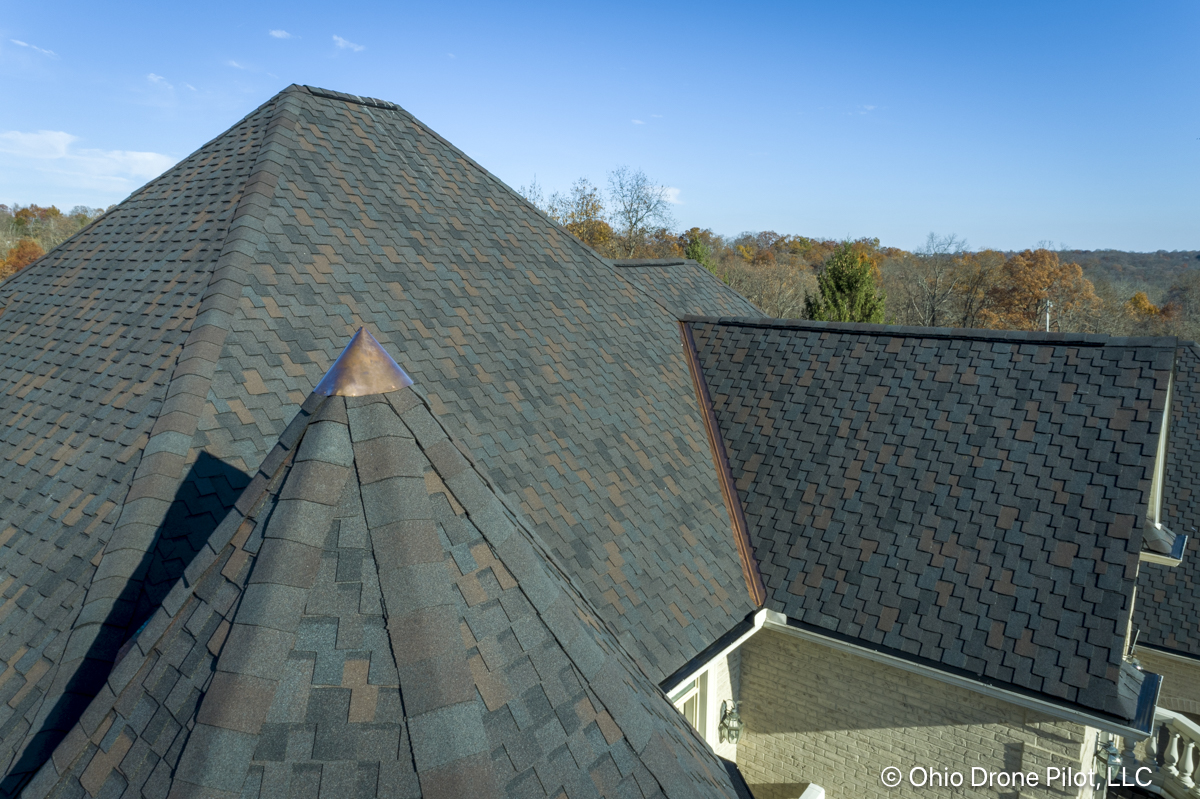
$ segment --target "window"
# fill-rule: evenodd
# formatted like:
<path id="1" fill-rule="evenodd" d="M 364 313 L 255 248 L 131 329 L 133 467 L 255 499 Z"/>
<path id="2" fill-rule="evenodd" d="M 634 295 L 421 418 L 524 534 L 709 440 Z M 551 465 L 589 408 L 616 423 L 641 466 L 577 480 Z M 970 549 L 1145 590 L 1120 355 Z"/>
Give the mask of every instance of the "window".
<path id="1" fill-rule="evenodd" d="M 706 733 L 705 729 L 707 697 L 707 671 L 696 678 L 680 686 L 670 698 L 672 702 L 694 728 L 704 737 Z"/>

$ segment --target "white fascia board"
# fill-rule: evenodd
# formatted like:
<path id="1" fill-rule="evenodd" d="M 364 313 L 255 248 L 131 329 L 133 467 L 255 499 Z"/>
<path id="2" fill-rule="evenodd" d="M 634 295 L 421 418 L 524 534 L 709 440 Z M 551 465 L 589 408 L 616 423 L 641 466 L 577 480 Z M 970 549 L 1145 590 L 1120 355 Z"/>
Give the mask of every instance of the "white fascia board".
<path id="1" fill-rule="evenodd" d="M 1182 559 L 1176 559 L 1166 555 L 1145 550 L 1142 550 L 1139 554 L 1140 561 L 1171 567 L 1176 567 L 1182 564 Z"/>
<path id="2" fill-rule="evenodd" d="M 944 683 L 954 685 L 976 693 L 1030 709 L 1056 718 L 1097 728 L 1123 737 L 1141 740 L 1146 737 L 1146 733 L 1125 725 L 1038 699 L 985 684 L 853 644 L 831 638 L 787 624 L 787 618 L 784 614 L 764 609 L 760 613 L 765 615 L 763 628 L 787 634 L 840 651 L 855 655 Z"/>

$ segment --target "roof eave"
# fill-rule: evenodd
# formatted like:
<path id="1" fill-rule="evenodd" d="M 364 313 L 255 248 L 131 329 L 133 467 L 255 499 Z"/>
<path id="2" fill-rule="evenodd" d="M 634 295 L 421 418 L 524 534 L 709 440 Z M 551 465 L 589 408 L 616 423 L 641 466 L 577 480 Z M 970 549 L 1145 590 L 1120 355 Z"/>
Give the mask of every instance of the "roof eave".
<path id="1" fill-rule="evenodd" d="M 765 614 L 762 627 L 796 637 L 974 692 L 1046 714 L 1059 719 L 1097 728 L 1110 733 L 1139 740 L 1149 735 L 1149 723 L 1143 724 L 1144 716 L 1152 721 L 1161 678 L 1146 671 L 1134 718 L 1127 719 L 1082 708 L 1051 697 L 1040 697 L 955 674 L 818 632 L 778 611 L 765 609 L 759 612 Z"/>

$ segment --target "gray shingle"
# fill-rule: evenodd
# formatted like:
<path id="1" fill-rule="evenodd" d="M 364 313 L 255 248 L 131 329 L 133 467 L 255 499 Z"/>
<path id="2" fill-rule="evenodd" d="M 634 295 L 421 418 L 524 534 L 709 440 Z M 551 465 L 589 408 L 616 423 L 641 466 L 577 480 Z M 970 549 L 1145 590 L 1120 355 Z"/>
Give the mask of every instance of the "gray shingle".
<path id="1" fill-rule="evenodd" d="M 1133 619 L 1139 643 L 1200 659 L 1200 487 L 1200 351 L 1194 343 L 1181 347 L 1176 369 L 1163 504 L 1163 523 L 1174 532 L 1189 535 L 1189 540 L 1183 561 L 1177 568 L 1144 562 L 1139 571 L 1137 599 Z"/>
<path id="2" fill-rule="evenodd" d="M 830 633 L 922 663 L 1013 685 L 1059 701 L 1126 718 L 1133 712 L 1118 702 L 1116 677 L 1122 658 L 1158 434 L 1176 347 L 1174 338 L 1139 340 L 1102 337 L 684 317 L 695 341 L 700 367 L 769 606 L 818 633 Z M 1065 617 L 1034 597 L 1050 597 L 1076 617 Z M 1077 650 L 1078 626 L 1084 627 L 1091 652 Z M 1075 569 L 1069 580 L 1056 577 L 1052 564 Z"/>
<path id="3" fill-rule="evenodd" d="M 211 605 L 202 625 L 146 626 L 126 656 L 142 663 L 116 697 L 96 696 L 81 732 L 113 712 L 164 700 L 131 746 L 153 751 L 127 778 L 150 796 L 165 796 L 181 752 L 196 780 L 212 777 L 192 752 L 229 742 L 187 724 L 221 693 L 209 690 L 214 671 L 282 681 L 268 702 L 267 723 L 290 724 L 284 761 L 230 760 L 221 789 L 285 793 L 313 789 L 324 767 L 313 768 L 315 746 L 399 737 L 400 698 L 399 676 L 381 631 L 393 592 L 400 612 L 440 600 L 465 616 L 482 605 L 535 608 L 552 601 L 564 567 L 588 587 L 580 621 L 640 684 L 645 708 L 704 771 L 711 756 L 592 614 L 593 601 L 649 673 L 663 676 L 691 657 L 748 611 L 720 506 L 674 500 L 660 486 L 670 483 L 696 497 L 717 491 L 671 314 L 477 166 L 395 106 L 293 87 L 37 265 L 0 286 L 0 334 L 14 368 L 0 373 L 1 438 L 13 455 L 0 465 L 0 517 L 17 528 L 0 565 L 30 586 L 13 605 L 27 615 L 64 582 L 94 592 L 94 622 L 118 610 L 111 652 L 164 601 L 167 618 Z M 350 335 L 350 319 L 367 324 L 399 354 L 437 411 L 411 390 L 377 400 L 303 399 Z M 348 496 L 306 463 L 354 465 L 349 425 L 363 443 L 381 431 L 422 437 L 436 460 L 398 496 L 387 476 Z M 169 509 L 164 532 L 131 514 L 116 543 L 149 550 L 158 564 L 128 603 L 124 573 L 141 561 L 109 561 L 110 581 L 91 582 L 126 498 Z M 505 537 L 525 536 L 541 558 L 545 541 L 566 557 L 527 599 L 492 547 Z M 456 653 L 485 703 L 510 698 L 524 718 L 541 717 L 550 700 L 508 687 L 471 646 Z M 250 651 L 276 663 L 289 641 L 248 620 L 292 630 L 311 614 L 337 620 L 337 634 L 314 650 L 289 650 L 277 672 L 250 674 Z M 438 512 L 478 568 L 463 574 L 445 552 L 425 551 L 439 538 L 403 522 L 356 535 L 354 526 Z M 350 692 L 345 734 L 304 722 L 314 690 Z M 380 794 L 416 793 L 421 785 L 412 763 L 384 759 L 373 765 Z M 490 750 L 422 775 L 431 792 L 489 770 Z M 260 546 L 265 540 L 300 542 L 330 556 L 288 578 L 284 546 Z M 517 641 L 502 611 L 485 626 L 497 640 L 479 642 L 491 659 L 510 657 Z M 392 583 L 383 558 L 423 576 L 431 591 L 423 598 Z M 437 419 L 470 435 L 455 448 L 479 453 L 482 477 L 443 446 L 445 430 Z M 568 670 L 575 668 L 551 635 L 522 636 Z M 69 763 L 95 756 L 84 734 L 59 744 Z M 52 538 L 63 553 L 31 568 L 29 545 Z M 14 751 L 39 718 L 27 715 L 0 743 Z M 79 364 L 36 386 L 33 381 L 64 354 Z M 431 664 L 439 655 L 421 661 L 432 702 L 445 701 Z M 494 492 L 521 499 L 528 522 L 516 523 Z M 29 320 L 67 332 L 49 351 Z M 477 485 L 459 497 L 446 485 L 469 472 Z M 376 544 L 384 534 L 414 545 L 402 553 Z M 686 626 L 659 610 L 673 603 L 690 614 Z M 680 564 L 715 576 L 700 584 L 684 578 Z M 70 631 L 78 605 L 55 622 L 60 638 Z M 168 243 L 187 258 L 163 261 L 155 248 Z M 645 598 L 636 606 L 608 599 L 626 590 Z M 15 785 L 39 764 L 35 758 L 10 774 Z M 342 761 L 329 761 L 333 781 L 348 779 Z M 606 567 L 614 547 L 627 565 L 618 572 Z M 318 130 L 333 146 L 308 147 Z M 13 625 L 35 638 L 46 631 Z"/>

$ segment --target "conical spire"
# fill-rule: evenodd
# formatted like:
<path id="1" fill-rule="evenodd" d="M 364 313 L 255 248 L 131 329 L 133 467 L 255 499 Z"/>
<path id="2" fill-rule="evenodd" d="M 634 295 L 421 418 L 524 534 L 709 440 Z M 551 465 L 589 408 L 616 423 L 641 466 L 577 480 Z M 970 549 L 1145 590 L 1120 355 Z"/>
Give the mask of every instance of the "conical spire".
<path id="1" fill-rule="evenodd" d="M 413 381 L 365 328 L 361 327 L 316 387 L 313 393 L 324 396 L 344 396 L 351 397 L 383 394 L 413 385 Z"/>

